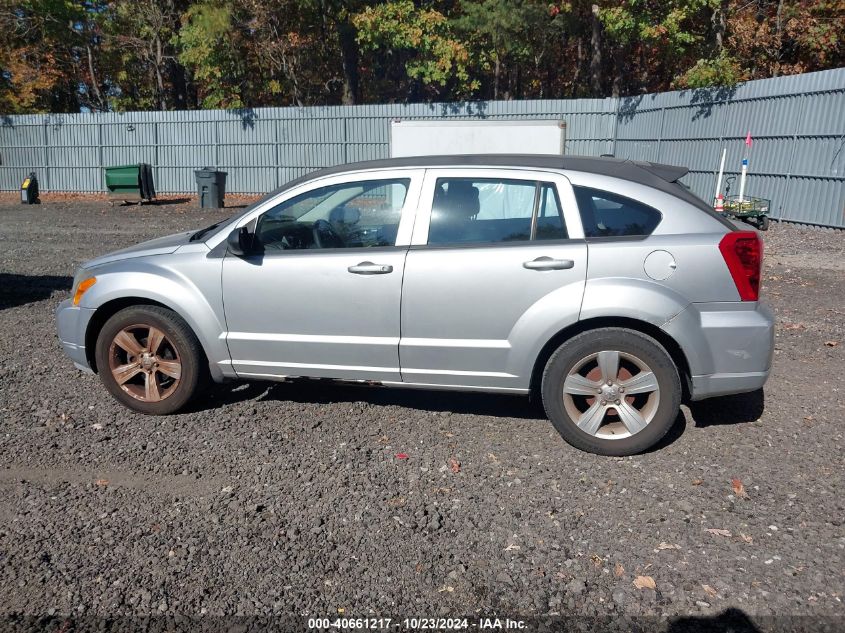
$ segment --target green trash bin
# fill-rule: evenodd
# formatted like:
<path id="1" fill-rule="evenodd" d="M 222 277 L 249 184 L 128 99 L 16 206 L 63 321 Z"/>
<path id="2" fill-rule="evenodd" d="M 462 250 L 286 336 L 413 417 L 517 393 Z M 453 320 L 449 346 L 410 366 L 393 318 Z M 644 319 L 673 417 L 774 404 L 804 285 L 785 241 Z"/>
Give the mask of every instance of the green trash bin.
<path id="1" fill-rule="evenodd" d="M 110 199 L 139 202 L 145 200 L 152 200 L 156 197 L 153 180 L 151 165 L 143 163 L 137 164 L 105 167 L 105 183 Z"/>

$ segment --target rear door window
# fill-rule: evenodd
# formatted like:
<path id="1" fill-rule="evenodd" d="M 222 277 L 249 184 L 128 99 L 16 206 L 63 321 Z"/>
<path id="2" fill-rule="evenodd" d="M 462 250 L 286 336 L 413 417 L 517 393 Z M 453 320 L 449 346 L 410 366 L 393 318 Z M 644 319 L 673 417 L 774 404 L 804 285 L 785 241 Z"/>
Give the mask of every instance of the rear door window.
<path id="1" fill-rule="evenodd" d="M 556 239 L 566 239 L 567 235 L 557 195 L 553 184 L 527 180 L 455 177 L 451 178 L 438 178 L 436 182 L 428 238 L 428 245 L 511 242 Z"/>
<path id="2" fill-rule="evenodd" d="M 662 214 L 656 209 L 635 200 L 606 191 L 574 185 L 574 191 L 582 220 L 584 233 L 586 238 L 629 236 L 647 236 L 651 234 L 662 219 Z"/>

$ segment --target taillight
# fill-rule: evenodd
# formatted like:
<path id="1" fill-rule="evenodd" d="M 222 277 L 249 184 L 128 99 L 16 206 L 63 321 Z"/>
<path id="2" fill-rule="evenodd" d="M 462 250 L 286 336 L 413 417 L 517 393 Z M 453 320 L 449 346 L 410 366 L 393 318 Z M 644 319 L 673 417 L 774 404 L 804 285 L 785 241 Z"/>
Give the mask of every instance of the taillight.
<path id="1" fill-rule="evenodd" d="M 739 231 L 726 234 L 719 244 L 719 248 L 726 263 L 742 301 L 758 301 L 759 293 L 763 251 L 763 244 L 758 234 L 750 231 Z"/>

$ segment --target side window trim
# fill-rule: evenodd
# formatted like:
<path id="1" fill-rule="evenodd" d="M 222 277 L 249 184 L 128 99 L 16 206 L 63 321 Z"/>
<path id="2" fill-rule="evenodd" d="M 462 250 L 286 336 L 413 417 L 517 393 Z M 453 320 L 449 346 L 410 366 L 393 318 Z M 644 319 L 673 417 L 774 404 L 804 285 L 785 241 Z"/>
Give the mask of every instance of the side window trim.
<path id="1" fill-rule="evenodd" d="M 546 181 L 541 182 L 537 181 L 537 195 L 542 199 L 543 211 L 543 218 L 550 217 L 545 215 L 546 209 L 546 202 L 547 196 L 541 192 L 544 188 L 549 187 L 554 196 L 557 209 L 557 216 L 561 223 L 566 238 L 557 238 L 557 241 L 563 239 L 567 240 L 572 239 L 569 227 L 559 193 L 559 184 L 554 182 Z M 532 227 L 531 242 L 538 241 L 536 238 L 536 225 L 539 218 L 539 198 L 532 217 Z M 554 240 L 545 240 L 541 240 L 547 243 Z"/>
<path id="2" fill-rule="evenodd" d="M 536 233 L 538 216 L 539 212 L 540 194 L 543 184 L 539 181 L 535 181 L 535 187 L 534 198 L 531 218 L 530 223 L 529 238 L 529 242 L 534 242 L 536 239 Z"/>

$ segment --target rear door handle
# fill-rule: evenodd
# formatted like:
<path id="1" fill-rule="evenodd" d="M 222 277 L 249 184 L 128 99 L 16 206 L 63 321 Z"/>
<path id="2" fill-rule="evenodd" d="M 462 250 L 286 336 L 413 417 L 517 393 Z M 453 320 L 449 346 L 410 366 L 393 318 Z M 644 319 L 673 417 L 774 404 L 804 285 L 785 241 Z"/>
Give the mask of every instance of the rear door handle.
<path id="1" fill-rule="evenodd" d="M 524 262 L 523 267 L 530 270 L 553 270 L 570 269 L 574 267 L 574 261 L 566 259 L 553 259 L 552 257 L 539 257 L 533 260 Z"/>
<path id="2" fill-rule="evenodd" d="M 392 265 L 387 265 L 375 264 L 369 261 L 365 261 L 347 268 L 348 272 L 355 274 L 367 275 L 384 274 L 390 273 L 394 270 Z"/>

